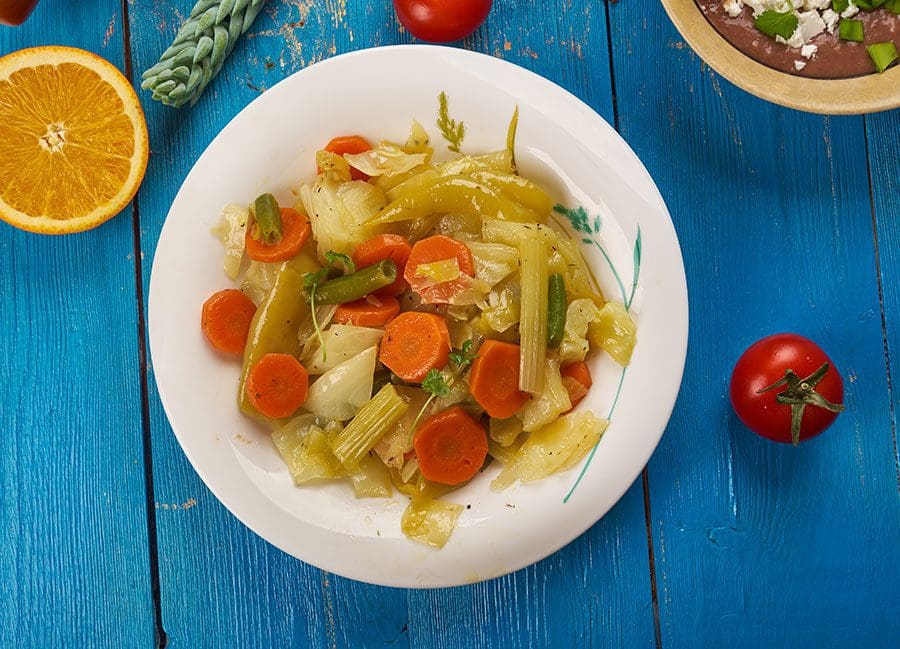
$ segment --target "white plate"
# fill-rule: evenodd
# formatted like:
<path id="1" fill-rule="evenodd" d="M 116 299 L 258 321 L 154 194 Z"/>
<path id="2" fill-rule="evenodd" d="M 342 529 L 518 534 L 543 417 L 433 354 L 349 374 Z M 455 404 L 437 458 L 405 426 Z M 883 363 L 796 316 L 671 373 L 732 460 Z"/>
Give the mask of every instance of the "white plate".
<path id="1" fill-rule="evenodd" d="M 686 354 L 688 306 L 683 264 L 674 228 L 658 190 L 639 160 L 614 130 L 583 102 L 549 81 L 502 60 L 457 49 L 427 46 L 399 46 L 361 51 L 324 61 L 287 78 L 251 103 L 216 137 L 188 175 L 170 210 L 156 252 L 149 297 L 149 333 L 154 369 L 163 405 L 182 448 L 208 487 L 241 521 L 275 546 L 322 569 L 365 582 L 404 587 L 452 586 L 499 576 L 538 561 L 573 540 L 603 516 L 631 485 L 652 454 L 667 423 L 679 389 Z M 629 301 L 637 277 L 631 310 L 639 326 L 639 340 L 631 366 L 624 372 L 602 353 L 594 362 L 594 388 L 582 404 L 604 418 L 614 406 L 611 426 L 590 458 L 573 470 L 496 494 L 488 488 L 495 466 L 447 499 L 469 506 L 445 548 L 435 551 L 405 539 L 399 528 L 406 498 L 357 500 L 344 483 L 296 488 L 265 432 L 239 414 L 235 401 L 239 365 L 212 352 L 198 327 L 201 304 L 211 293 L 231 285 L 221 271 L 222 249 L 210 232 L 224 203 L 248 202 L 265 190 L 288 202 L 291 185 L 314 174 L 314 152 L 336 134 L 359 133 L 373 140 L 405 138 L 412 117 L 427 125 L 438 148 L 443 149 L 434 121 L 441 90 L 449 95 L 452 115 L 466 123 L 465 152 L 503 149 L 508 120 L 516 104 L 521 110 L 516 157 L 523 175 L 541 180 L 568 206 L 584 205 L 591 218 L 600 217 L 599 231 L 583 234 L 585 254 L 609 299 Z"/>

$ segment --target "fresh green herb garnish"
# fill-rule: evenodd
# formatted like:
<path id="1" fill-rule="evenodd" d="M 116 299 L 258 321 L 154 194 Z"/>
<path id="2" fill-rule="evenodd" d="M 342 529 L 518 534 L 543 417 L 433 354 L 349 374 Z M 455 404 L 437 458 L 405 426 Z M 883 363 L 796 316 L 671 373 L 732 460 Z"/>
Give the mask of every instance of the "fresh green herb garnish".
<path id="1" fill-rule="evenodd" d="M 787 39 L 792 35 L 797 28 L 799 21 L 793 10 L 786 12 L 779 12 L 772 10 L 766 10 L 755 19 L 755 25 L 758 30 L 773 38 L 777 36 Z"/>
<path id="2" fill-rule="evenodd" d="M 871 3 L 867 0 L 852 0 L 852 3 L 858 7 L 862 10 L 869 11 L 873 9 L 873 4 L 875 3 Z M 875 6 L 879 5 L 874 5 Z"/>
<path id="3" fill-rule="evenodd" d="M 519 108 L 516 106 L 508 128 L 507 139 L 507 149 L 510 153 L 511 157 L 511 164 L 513 173 L 517 173 L 517 168 L 515 156 L 515 145 L 517 129 L 519 117 Z"/>
<path id="4" fill-rule="evenodd" d="M 413 436 L 420 420 L 435 398 L 449 396 L 453 385 L 457 379 L 461 377 L 465 370 L 476 359 L 476 354 L 472 351 L 475 344 L 475 340 L 466 340 L 458 351 L 451 351 L 449 355 L 451 361 L 455 366 L 455 370 L 445 373 L 436 369 L 430 369 L 420 387 L 430 395 L 416 416 L 410 428 L 410 439 Z"/>
<path id="5" fill-rule="evenodd" d="M 426 376 L 421 385 L 423 390 L 435 397 L 445 397 L 450 395 L 450 387 L 447 381 L 439 370 L 435 369 L 431 369 Z"/>
<path id="6" fill-rule="evenodd" d="M 470 351 L 474 345 L 474 340 L 466 340 L 459 351 L 452 351 L 449 355 L 450 361 L 454 363 L 457 367 L 457 369 L 463 369 L 473 362 L 476 357 L 476 355 Z"/>
<path id="7" fill-rule="evenodd" d="M 898 59 L 898 52 L 893 42 L 885 42 L 883 43 L 878 43 L 867 46 L 867 50 L 876 68 L 879 73 L 884 72 L 892 63 Z"/>
<path id="8" fill-rule="evenodd" d="M 344 266 L 344 270 L 346 274 L 355 272 L 355 266 L 349 256 L 329 250 L 325 254 L 327 264 L 317 271 L 305 274 L 303 278 L 304 287 L 308 294 L 313 325 L 316 336 L 323 354 L 323 361 L 327 361 L 327 351 L 320 325 L 317 318 L 316 309 L 316 291 L 319 286 L 328 279 L 329 272 L 339 263 Z"/>
<path id="9" fill-rule="evenodd" d="M 465 126 L 463 122 L 458 122 L 449 116 L 448 99 L 446 93 L 442 91 L 439 96 L 439 112 L 437 125 L 448 144 L 448 149 L 453 152 L 460 153 L 460 149 L 465 135 Z"/>
<path id="10" fill-rule="evenodd" d="M 839 36 L 841 40 L 856 42 L 863 42 L 864 38 L 863 24 L 860 20 L 842 19 L 839 24 Z"/>
<path id="11" fill-rule="evenodd" d="M 849 0 L 832 0 L 832 8 L 834 12 L 839 14 L 846 10 L 849 6 Z"/>
<path id="12" fill-rule="evenodd" d="M 887 9 L 895 14 L 900 15 L 900 0 L 887 0 L 885 7 Z"/>
<path id="13" fill-rule="evenodd" d="M 345 274 L 350 274 L 354 273 L 356 269 L 354 263 L 348 255 L 329 250 L 324 254 L 328 263 L 326 267 L 333 267 L 338 263 L 342 264 L 344 268 Z"/>

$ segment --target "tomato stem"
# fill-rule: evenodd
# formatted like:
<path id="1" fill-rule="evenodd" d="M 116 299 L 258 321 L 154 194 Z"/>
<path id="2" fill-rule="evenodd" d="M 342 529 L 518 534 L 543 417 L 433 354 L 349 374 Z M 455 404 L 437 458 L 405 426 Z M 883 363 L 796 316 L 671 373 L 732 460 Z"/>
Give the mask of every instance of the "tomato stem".
<path id="1" fill-rule="evenodd" d="M 792 444 L 796 447 L 799 442 L 803 415 L 807 406 L 822 408 L 835 413 L 839 413 L 845 410 L 844 404 L 834 404 L 823 397 L 815 388 L 822 380 L 830 369 L 830 364 L 826 362 L 806 378 L 802 378 L 791 369 L 786 370 L 783 378 L 769 386 L 756 392 L 760 394 L 782 387 L 786 388 L 776 395 L 776 403 L 791 406 L 791 428 Z"/>

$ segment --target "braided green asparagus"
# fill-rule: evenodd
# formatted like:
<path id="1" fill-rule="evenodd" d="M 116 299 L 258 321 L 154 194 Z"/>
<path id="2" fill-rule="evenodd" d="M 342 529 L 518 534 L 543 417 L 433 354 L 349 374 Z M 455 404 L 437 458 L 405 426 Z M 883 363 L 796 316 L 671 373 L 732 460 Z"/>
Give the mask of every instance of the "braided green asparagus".
<path id="1" fill-rule="evenodd" d="M 142 75 L 142 88 L 151 90 L 154 99 L 171 106 L 178 107 L 188 102 L 194 105 L 209 83 L 218 73 L 240 37 L 250 26 L 267 0 L 199 0 L 192 10 L 190 16 L 178 32 L 172 44 L 163 54 L 159 62 Z"/>

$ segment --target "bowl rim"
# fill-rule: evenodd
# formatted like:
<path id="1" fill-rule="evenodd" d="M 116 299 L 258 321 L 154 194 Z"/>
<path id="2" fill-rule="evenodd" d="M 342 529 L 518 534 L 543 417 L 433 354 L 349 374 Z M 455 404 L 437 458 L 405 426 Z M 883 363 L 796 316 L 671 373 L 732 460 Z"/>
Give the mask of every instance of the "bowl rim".
<path id="1" fill-rule="evenodd" d="M 786 107 L 808 112 L 831 115 L 853 115 L 884 111 L 900 107 L 900 66 L 895 66 L 885 72 L 844 79 L 815 79 L 789 74 L 769 67 L 751 58 L 733 45 L 717 31 L 702 12 L 696 0 L 661 0 L 664 9 L 680 34 L 699 57 L 718 73 L 742 89 L 760 98 Z"/>

